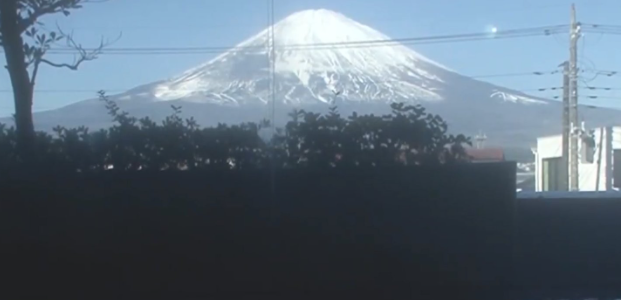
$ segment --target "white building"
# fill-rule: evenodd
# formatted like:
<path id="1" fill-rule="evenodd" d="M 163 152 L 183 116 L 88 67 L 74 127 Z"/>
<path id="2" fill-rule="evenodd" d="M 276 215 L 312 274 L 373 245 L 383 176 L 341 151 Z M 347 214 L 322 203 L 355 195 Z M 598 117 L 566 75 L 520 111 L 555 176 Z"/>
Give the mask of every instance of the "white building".
<path id="1" fill-rule="evenodd" d="M 617 190 L 621 183 L 621 127 L 603 127 L 590 130 L 590 134 L 581 139 L 579 146 L 579 191 L 608 191 Z M 567 189 L 567 176 L 563 167 L 562 148 L 562 135 L 558 135 L 538 138 L 536 147 L 533 151 L 536 157 L 536 168 L 535 173 L 536 191 L 561 191 Z"/>

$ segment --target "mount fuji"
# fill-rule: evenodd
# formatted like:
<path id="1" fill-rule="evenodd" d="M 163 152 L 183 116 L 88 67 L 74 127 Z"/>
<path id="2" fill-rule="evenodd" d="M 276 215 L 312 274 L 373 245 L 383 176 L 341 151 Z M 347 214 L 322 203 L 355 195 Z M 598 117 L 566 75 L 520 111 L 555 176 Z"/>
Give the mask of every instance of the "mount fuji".
<path id="1" fill-rule="evenodd" d="M 124 110 L 136 117 L 148 116 L 155 120 L 160 120 L 171 113 L 170 105 L 182 106 L 184 115 L 194 117 L 200 125 L 207 126 L 223 123 L 256 122 L 271 115 L 271 107 L 275 107 L 276 124 L 287 120 L 286 114 L 295 108 L 321 112 L 336 104 L 342 114 L 347 115 L 352 112 L 381 114 L 389 111 L 389 102 L 421 103 L 432 113 L 440 114 L 448 122 L 450 131 L 472 135 L 482 131 L 488 136 L 488 143 L 510 147 L 528 147 L 536 142 L 536 137 L 560 132 L 561 102 L 533 97 L 516 91 L 466 77 L 418 53 L 404 45 L 391 42 L 368 42 L 391 40 L 388 36 L 336 12 L 321 9 L 297 12 L 265 30 L 216 57 L 171 79 L 144 85 L 110 97 Z M 37 128 L 47 130 L 57 125 L 72 126 L 84 125 L 93 129 L 111 126 L 111 120 L 100 101 L 90 99 L 54 110 L 36 113 L 34 117 Z M 609 109 L 597 109 L 589 112 L 589 116 L 601 122 L 619 119 L 621 111 Z M 276 105 L 269 105 L 274 98 Z"/>

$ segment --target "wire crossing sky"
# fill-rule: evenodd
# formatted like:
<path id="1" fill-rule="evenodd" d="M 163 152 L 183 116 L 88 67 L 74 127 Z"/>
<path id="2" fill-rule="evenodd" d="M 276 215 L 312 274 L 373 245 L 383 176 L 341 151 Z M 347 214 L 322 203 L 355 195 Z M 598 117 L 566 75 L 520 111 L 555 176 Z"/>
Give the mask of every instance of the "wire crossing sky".
<path id="1" fill-rule="evenodd" d="M 556 91 L 547 89 L 561 85 L 561 74 L 536 75 L 532 72 L 556 70 L 558 65 L 568 58 L 568 28 L 570 3 L 576 2 L 578 19 L 582 23 L 584 35 L 579 46 L 579 63 L 588 86 L 608 87 L 610 90 L 589 90 L 599 98 L 580 101 L 606 106 L 621 107 L 621 102 L 613 98 L 621 97 L 618 76 L 607 76 L 601 72 L 608 70 L 621 70 L 621 58 L 610 54 L 621 46 L 621 23 L 618 19 L 621 2 L 613 0 L 510 0 L 504 1 L 478 0 L 468 1 L 467 5 L 455 5 L 455 0 L 417 1 L 396 0 L 338 1 L 316 0 L 275 0 L 275 16 L 276 22 L 299 10 L 323 8 L 336 11 L 392 37 L 392 41 L 371 41 L 359 44 L 327 45 L 297 45 L 298 51 L 321 51 L 322 47 L 384 47 L 400 42 L 422 54 L 465 75 L 482 75 L 479 79 L 517 90 L 534 90 L 531 95 L 554 98 Z M 102 37 L 112 39 L 122 34 L 122 38 L 104 51 L 99 59 L 85 64 L 77 72 L 48 68 L 41 69 L 35 97 L 35 111 L 51 109 L 94 97 L 97 90 L 121 91 L 152 82 L 167 79 L 206 61 L 263 30 L 269 25 L 267 0 L 234 0 L 226 1 L 204 0 L 144 0 L 114 1 L 89 5 L 68 17 L 55 16 L 44 19 L 48 29 L 54 29 L 57 24 L 67 32 L 73 32 L 76 39 L 87 48 L 97 46 Z M 10 115 L 13 109 L 10 83 L 6 72 L 0 72 L 0 115 Z M 50 59 L 71 61 L 72 55 L 68 49 L 57 48 L 50 51 Z M 520 73 L 531 73 L 525 76 L 489 76 Z M 279 45 L 275 47 L 290 47 L 296 51 L 295 45 Z"/>
<path id="2" fill-rule="evenodd" d="M 379 40 L 353 41 L 345 42 L 323 43 L 293 44 L 277 44 L 276 48 L 280 50 L 311 50 L 353 48 L 360 47 L 379 47 L 405 45 L 413 45 L 433 43 L 447 43 L 464 42 L 511 38 L 518 38 L 549 35 L 556 34 L 560 34 L 569 29 L 568 25 L 557 25 L 532 28 L 517 29 L 491 32 L 487 31 L 475 33 L 443 35 L 418 37 L 398 38 Z M 241 47 L 237 46 L 213 46 L 209 47 L 194 47 L 160 48 L 153 47 L 149 48 L 122 48 L 106 47 L 101 54 L 136 54 L 140 55 L 149 54 L 173 54 L 198 53 L 220 53 L 229 50 L 241 50 L 243 51 L 264 50 L 266 47 L 250 46 Z M 67 47 L 57 46 L 47 52 L 50 54 L 75 54 L 75 50 Z M 91 51 L 96 50 L 93 48 L 85 48 L 84 50 Z"/>

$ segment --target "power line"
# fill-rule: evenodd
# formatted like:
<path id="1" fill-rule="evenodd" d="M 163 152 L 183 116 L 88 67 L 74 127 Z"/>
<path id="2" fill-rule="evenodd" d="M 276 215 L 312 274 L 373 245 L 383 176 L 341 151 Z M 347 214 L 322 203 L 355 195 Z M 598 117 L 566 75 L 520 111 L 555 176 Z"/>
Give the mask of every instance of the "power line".
<path id="1" fill-rule="evenodd" d="M 597 95 L 588 95 L 586 96 L 582 96 L 589 99 L 621 99 L 620 97 L 603 96 Z"/>
<path id="2" fill-rule="evenodd" d="M 85 90 L 83 89 L 45 89 L 41 90 L 36 90 L 33 92 L 38 93 L 97 93 L 100 89 Z M 107 92 L 111 92 L 120 93 L 127 91 L 131 89 L 103 89 Z M 11 93 L 14 91 L 11 89 L 0 89 L 0 93 Z"/>
<path id="3" fill-rule="evenodd" d="M 304 50 L 321 50 L 363 48 L 392 46 L 449 43 L 500 39 L 554 35 L 560 33 L 568 27 L 565 25 L 558 25 L 554 26 L 546 26 L 511 30 L 499 31 L 495 33 L 485 32 L 462 34 L 441 35 L 431 36 L 376 40 L 356 41 L 302 44 L 274 45 L 276 49 L 297 51 Z M 125 48 L 107 48 L 103 49 L 101 54 L 110 55 L 117 55 L 138 54 L 142 55 L 159 54 L 192 54 L 219 53 L 230 50 L 235 51 L 266 51 L 265 46 L 247 46 L 239 47 L 213 46 L 211 47 L 147 47 Z M 55 55 L 64 54 L 75 54 L 75 50 L 67 48 L 53 48 L 46 53 Z M 97 49 L 86 48 L 85 51 L 92 51 Z"/>
<path id="4" fill-rule="evenodd" d="M 519 89 L 518 90 L 522 92 L 527 92 L 525 91 L 532 92 L 537 92 L 554 91 L 563 90 L 563 87 L 545 87 L 543 88 Z M 609 91 L 621 91 L 621 88 L 601 87 L 581 86 L 579 86 L 578 89 L 583 90 L 590 90 Z"/>
<path id="5" fill-rule="evenodd" d="M 598 75 L 603 75 L 609 77 L 615 76 L 619 74 L 619 72 L 617 71 L 611 71 L 597 70 L 593 70 L 592 72 Z"/>
<path id="6" fill-rule="evenodd" d="M 519 91 L 524 92 L 537 92 L 552 91 L 563 90 L 563 87 L 550 87 L 546 88 L 542 88 L 526 89 L 519 89 Z"/>
<path id="7" fill-rule="evenodd" d="M 581 25 L 583 29 L 592 29 L 611 30 L 619 30 L 621 29 L 621 25 L 600 24 L 587 23 L 580 23 L 580 27 Z"/>
<path id="8" fill-rule="evenodd" d="M 184 26 L 162 26 L 157 25 L 153 26 L 89 26 L 85 27 L 79 26 L 72 26 L 72 30 L 79 31 L 88 31 L 97 33 L 105 30 L 126 31 L 184 31 L 197 29 L 202 31 L 205 26 L 218 29 L 222 29 L 230 26 L 230 24 L 224 24 L 219 22 L 210 24 L 200 23 L 187 24 Z M 386 15 L 375 16 L 369 20 L 375 23 L 389 23 L 396 22 L 401 23 L 404 21 L 437 21 L 464 24 L 470 24 L 471 20 L 457 19 L 447 14 L 441 16 L 419 11 L 412 20 L 412 16 L 405 18 L 397 18 L 391 15 L 384 17 Z M 485 13 L 492 13 L 496 16 L 510 13 L 532 11 L 555 9 L 566 7 L 566 3 L 534 5 L 525 3 L 520 5 L 515 5 L 508 7 L 505 5 L 500 5 L 496 7 L 486 6 Z M 241 25 L 246 26 L 256 26 L 256 22 L 246 22 L 243 20 L 240 22 L 232 22 L 237 26 Z M 591 2 L 592 0 L 582 0 Z M 456 7 L 458 11 L 461 8 Z M 573 0 L 575 2 L 581 0 Z"/>
<path id="9" fill-rule="evenodd" d="M 97 89 L 42 89 L 33 91 L 36 93 L 96 93 L 101 90 L 108 92 L 117 93 L 123 93 L 128 91 L 132 88 L 119 88 L 103 89 L 99 88 Z M 524 72 L 516 73 L 494 74 L 488 74 L 469 76 L 465 76 L 474 79 L 491 78 L 509 77 L 526 76 L 534 76 L 551 75 L 559 73 L 561 71 L 556 70 L 554 71 L 540 71 Z M 386 79 L 379 81 L 374 81 L 377 83 L 394 83 L 403 82 L 403 80 L 392 79 Z M 13 93 L 12 89 L 0 89 L 0 93 Z M 196 91 L 193 89 L 178 89 L 178 91 Z M 531 89 L 534 90 L 541 90 L 539 89 Z"/>
<path id="10" fill-rule="evenodd" d="M 587 24 L 589 23 L 584 24 L 584 23 L 580 25 L 584 28 L 584 32 L 593 33 L 597 33 L 613 35 L 621 35 L 621 26 L 617 25 L 592 24 Z"/>
<path id="11" fill-rule="evenodd" d="M 621 90 L 621 88 L 617 88 L 603 87 L 595 87 L 587 86 L 582 88 L 592 90 L 598 90 L 613 91 L 617 91 Z"/>
<path id="12" fill-rule="evenodd" d="M 485 75 L 470 76 L 468 77 L 476 79 L 483 78 L 489 78 L 506 77 L 510 77 L 529 76 L 533 76 L 550 75 L 557 74 L 561 72 L 560 70 L 555 70 L 553 71 L 537 71 L 527 72 L 511 73 L 497 74 Z"/>

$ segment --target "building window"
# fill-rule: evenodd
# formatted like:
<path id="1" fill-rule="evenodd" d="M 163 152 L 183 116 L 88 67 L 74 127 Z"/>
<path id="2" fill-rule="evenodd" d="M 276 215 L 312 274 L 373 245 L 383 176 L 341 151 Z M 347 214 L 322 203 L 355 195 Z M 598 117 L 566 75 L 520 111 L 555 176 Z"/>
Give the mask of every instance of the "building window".
<path id="1" fill-rule="evenodd" d="M 621 188 L 621 150 L 615 150 L 617 149 L 613 150 L 613 167 L 612 171 L 613 179 L 613 187 L 617 188 Z"/>
<path id="2" fill-rule="evenodd" d="M 542 191 L 561 191 L 566 189 L 565 185 L 567 177 L 564 171 L 563 164 L 563 159 L 560 157 L 556 157 L 550 158 L 543 159 L 542 170 L 542 181 Z"/>
<path id="3" fill-rule="evenodd" d="M 581 159 L 581 163 L 586 164 L 590 164 L 594 163 L 595 151 L 596 146 L 595 141 L 593 136 L 591 135 L 592 136 L 587 136 L 583 138 L 582 137 L 581 154 L 580 152 Z"/>

